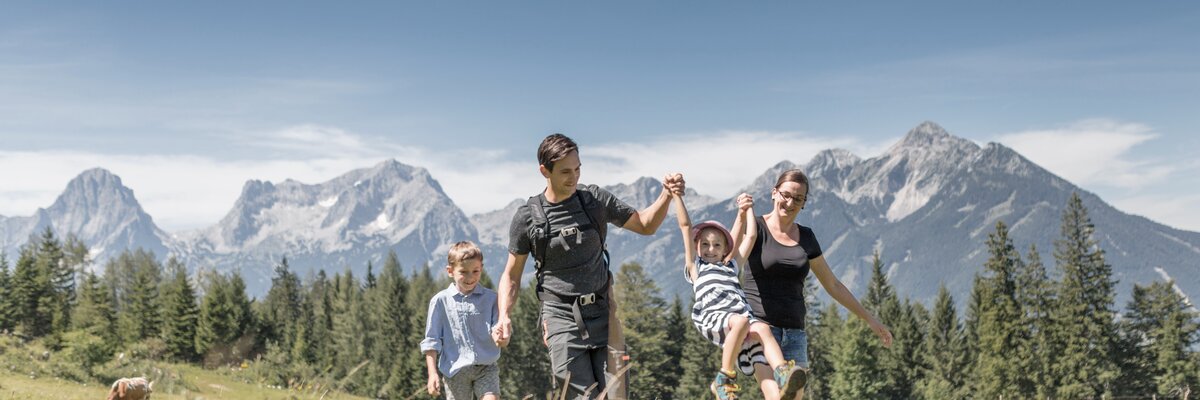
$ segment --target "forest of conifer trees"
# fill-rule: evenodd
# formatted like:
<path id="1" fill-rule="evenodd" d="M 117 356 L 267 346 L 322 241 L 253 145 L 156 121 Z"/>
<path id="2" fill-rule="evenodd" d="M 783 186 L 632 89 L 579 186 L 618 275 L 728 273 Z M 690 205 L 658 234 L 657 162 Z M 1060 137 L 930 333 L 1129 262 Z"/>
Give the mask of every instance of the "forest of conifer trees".
<path id="1" fill-rule="evenodd" d="M 982 399 L 1189 398 L 1200 388 L 1200 316 L 1169 281 L 1135 286 L 1129 305 L 1114 305 L 1116 280 L 1095 240 L 1096 233 L 1078 196 L 1072 196 L 1064 213 L 1051 267 L 1039 259 L 1037 248 L 1016 249 L 1004 222 L 998 222 L 985 243 L 990 256 L 977 276 L 965 309 L 960 311 L 944 285 L 930 306 L 900 297 L 886 279 L 885 261 L 875 254 L 869 286 L 860 299 L 895 335 L 894 345 L 885 349 L 863 321 L 845 315 L 837 304 L 816 304 L 816 284 L 808 284 L 811 376 L 807 399 Z M 250 298 L 239 274 L 202 273 L 189 276 L 187 266 L 171 258 L 163 265 L 152 253 L 130 250 L 104 264 L 101 276 L 91 273 L 86 247 L 71 235 L 61 240 L 48 229 L 23 247 L 10 266 L 9 256 L 0 257 L 0 333 L 23 341 L 40 341 L 84 372 L 63 375 L 64 379 L 105 384 L 92 368 L 124 353 L 156 361 L 192 363 L 210 368 L 231 367 L 245 370 L 261 384 L 289 388 L 320 386 L 377 398 L 424 398 L 424 361 L 419 350 L 429 298 L 450 283 L 439 266 L 419 268 L 407 275 L 393 252 L 380 265 L 368 265 L 365 276 L 356 276 L 347 268 L 330 276 L 324 270 L 303 278 L 291 270 L 285 257 L 275 266 L 271 288 L 263 299 Z M 630 386 L 634 399 L 696 399 L 708 397 L 708 385 L 719 364 L 719 349 L 704 340 L 691 325 L 689 299 L 666 298 L 640 264 L 630 263 L 615 268 L 616 297 L 633 363 Z M 515 336 L 500 359 L 503 398 L 517 399 L 552 392 L 548 355 L 538 333 L 535 291 L 522 289 L 513 317 Z M 739 377 L 744 399 L 761 399 L 751 379 Z M 485 275 L 482 285 L 494 287 Z"/>

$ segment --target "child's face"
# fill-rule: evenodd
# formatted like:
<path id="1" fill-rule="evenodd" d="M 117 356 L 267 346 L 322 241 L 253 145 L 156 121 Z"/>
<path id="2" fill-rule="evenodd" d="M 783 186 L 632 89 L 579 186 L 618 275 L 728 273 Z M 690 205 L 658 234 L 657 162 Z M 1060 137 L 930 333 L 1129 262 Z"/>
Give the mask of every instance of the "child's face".
<path id="1" fill-rule="evenodd" d="M 724 234 L 712 228 L 702 230 L 699 234 L 699 238 L 697 250 L 702 260 L 711 263 L 720 263 L 728 253 L 730 249 Z"/>
<path id="2" fill-rule="evenodd" d="M 474 290 L 480 279 L 482 274 L 482 260 L 478 259 L 468 259 L 459 262 L 457 266 L 447 266 L 447 272 L 461 293 L 468 293 Z"/>

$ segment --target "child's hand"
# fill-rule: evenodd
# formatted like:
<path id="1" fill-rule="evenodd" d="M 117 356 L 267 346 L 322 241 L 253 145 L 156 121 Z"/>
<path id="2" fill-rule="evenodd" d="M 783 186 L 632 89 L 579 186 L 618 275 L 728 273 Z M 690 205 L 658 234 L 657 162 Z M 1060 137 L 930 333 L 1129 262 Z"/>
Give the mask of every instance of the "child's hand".
<path id="1" fill-rule="evenodd" d="M 739 211 L 743 212 L 753 207 L 753 200 L 752 196 L 746 193 L 743 193 L 738 196 L 736 200 Z"/>
<path id="2" fill-rule="evenodd" d="M 494 342 L 498 347 L 506 347 L 509 342 L 509 338 L 503 336 L 501 331 L 498 326 L 492 330 L 491 335 Z"/>
<path id="3" fill-rule="evenodd" d="M 436 396 L 440 396 L 440 381 L 436 374 L 430 374 L 427 381 L 427 391 L 429 395 Z"/>

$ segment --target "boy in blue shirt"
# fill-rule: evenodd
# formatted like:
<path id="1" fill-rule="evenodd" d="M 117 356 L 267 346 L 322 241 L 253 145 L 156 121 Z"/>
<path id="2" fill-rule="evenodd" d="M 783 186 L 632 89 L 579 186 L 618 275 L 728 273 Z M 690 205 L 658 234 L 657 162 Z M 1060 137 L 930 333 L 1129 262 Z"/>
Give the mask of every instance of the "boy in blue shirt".
<path id="1" fill-rule="evenodd" d="M 438 293 L 430 300 L 424 339 L 419 346 L 425 355 L 428 375 L 427 390 L 430 395 L 439 396 L 444 385 L 447 400 L 498 400 L 500 392 L 497 363 L 500 353 L 500 347 L 507 345 L 507 339 L 502 339 L 492 328 L 498 319 L 497 296 L 494 291 L 478 284 L 482 274 L 483 254 L 476 245 L 468 240 L 454 244 L 449 251 L 446 270 L 453 282 L 448 288 Z M 439 372 L 443 378 L 439 381 Z"/>

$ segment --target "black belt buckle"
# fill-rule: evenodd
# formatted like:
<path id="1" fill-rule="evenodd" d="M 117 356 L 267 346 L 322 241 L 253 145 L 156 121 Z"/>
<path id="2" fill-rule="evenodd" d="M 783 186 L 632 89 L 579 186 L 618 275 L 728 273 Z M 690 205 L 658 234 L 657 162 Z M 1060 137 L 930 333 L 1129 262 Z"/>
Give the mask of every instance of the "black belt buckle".
<path id="1" fill-rule="evenodd" d="M 578 303 L 581 305 L 589 305 L 595 303 L 597 297 L 595 293 L 590 293 L 588 294 L 582 295 L 578 297 Z"/>

